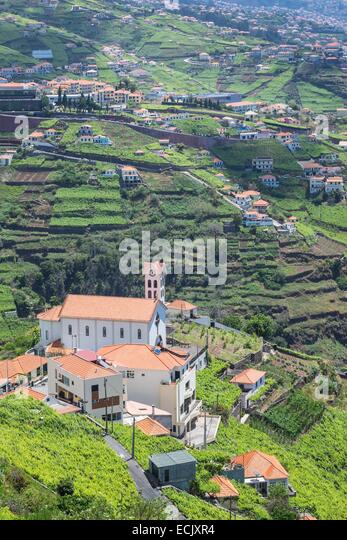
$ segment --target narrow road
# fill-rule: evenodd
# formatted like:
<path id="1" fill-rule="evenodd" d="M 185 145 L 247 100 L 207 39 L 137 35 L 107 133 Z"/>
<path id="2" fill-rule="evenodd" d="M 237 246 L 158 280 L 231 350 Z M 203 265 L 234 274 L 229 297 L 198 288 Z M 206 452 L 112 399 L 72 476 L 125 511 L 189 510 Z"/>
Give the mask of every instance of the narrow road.
<path id="1" fill-rule="evenodd" d="M 207 188 L 212 190 L 216 192 L 219 196 L 229 204 L 235 207 L 236 208 L 240 211 L 242 211 L 241 207 L 228 198 L 228 197 L 217 189 L 210 185 L 206 182 L 199 178 L 198 178 L 188 171 L 184 171 L 184 174 L 189 177 L 193 180 L 199 183 Z"/>
<path id="2" fill-rule="evenodd" d="M 142 469 L 139 465 L 136 460 L 132 459 L 131 456 L 125 448 L 117 441 L 112 437 L 107 434 L 104 438 L 105 441 L 111 449 L 115 451 L 123 460 L 127 462 L 129 472 L 131 475 L 136 485 L 138 491 L 145 499 L 150 500 L 161 496 L 160 489 L 152 487 Z"/>
<path id="3" fill-rule="evenodd" d="M 172 520 L 184 520 L 186 519 L 172 502 L 164 496 L 162 492 L 157 488 L 152 487 L 143 470 L 134 458 L 133 460 L 128 451 L 117 441 L 109 435 L 105 435 L 104 438 L 106 444 L 124 460 L 127 464 L 129 472 L 133 479 L 138 491 L 145 500 L 152 500 L 160 497 L 164 498 L 167 505 L 166 509 L 167 515 L 167 519 Z"/>

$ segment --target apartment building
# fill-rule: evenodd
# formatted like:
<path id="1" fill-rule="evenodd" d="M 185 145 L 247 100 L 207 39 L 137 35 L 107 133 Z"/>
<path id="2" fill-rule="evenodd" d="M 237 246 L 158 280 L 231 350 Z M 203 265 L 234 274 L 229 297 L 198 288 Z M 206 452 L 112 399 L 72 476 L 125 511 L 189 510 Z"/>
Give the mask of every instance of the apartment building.
<path id="1" fill-rule="evenodd" d="M 142 183 L 142 179 L 139 172 L 135 167 L 131 166 L 122 166 L 120 169 L 122 187 L 126 188 L 130 188 L 135 187 Z"/>
<path id="2" fill-rule="evenodd" d="M 172 416 L 172 436 L 181 437 L 186 433 L 194 429 L 201 410 L 201 402 L 196 400 L 196 367 L 189 364 L 192 358 L 188 350 L 162 348 L 145 345 L 126 344 L 126 345 L 113 345 L 99 349 L 98 354 L 104 362 L 123 374 L 125 400 L 136 401 L 168 411 Z"/>
<path id="3" fill-rule="evenodd" d="M 263 157 L 258 157 L 253 159 L 252 160 L 252 167 L 257 170 L 264 171 L 271 171 L 273 168 L 273 158 Z"/>
<path id="4" fill-rule="evenodd" d="M 121 374 L 106 366 L 101 365 L 96 354 L 92 354 L 88 351 L 77 351 L 72 354 L 56 358 L 48 358 L 48 391 L 50 396 L 78 407 L 86 413 L 104 420 L 122 421 L 123 409 L 123 378 Z"/>

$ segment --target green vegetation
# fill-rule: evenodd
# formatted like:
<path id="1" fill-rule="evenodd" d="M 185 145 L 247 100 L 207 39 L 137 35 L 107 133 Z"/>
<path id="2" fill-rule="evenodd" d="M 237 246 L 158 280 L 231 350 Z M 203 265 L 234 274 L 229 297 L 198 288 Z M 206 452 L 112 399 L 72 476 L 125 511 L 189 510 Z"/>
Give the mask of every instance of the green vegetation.
<path id="1" fill-rule="evenodd" d="M 240 389 L 236 385 L 230 384 L 229 378 L 220 379 L 226 367 L 226 363 L 225 362 L 212 357 L 210 358 L 208 367 L 202 370 L 197 373 L 197 399 L 203 400 L 204 404 L 211 410 L 216 412 L 225 411 L 230 411 L 237 400 L 241 393 Z"/>
<path id="2" fill-rule="evenodd" d="M 217 147 L 214 149 L 217 155 L 223 160 L 227 167 L 233 170 L 237 170 L 252 169 L 252 159 L 258 157 L 266 157 L 273 158 L 274 162 L 274 171 L 290 173 L 296 173 L 300 172 L 300 168 L 290 151 L 278 142 L 271 139 L 269 140 L 246 141 L 234 142 L 230 145 L 226 147 Z"/>
<path id="3" fill-rule="evenodd" d="M 149 456 L 156 453 L 169 452 L 183 449 L 183 442 L 177 439 L 168 436 L 154 437 L 145 435 L 142 431 L 136 428 L 135 441 L 135 458 L 144 470 L 148 470 L 149 460 Z M 111 432 L 111 435 L 117 440 L 131 453 L 132 445 L 132 426 L 127 426 L 119 424 L 113 424 Z"/>
<path id="4" fill-rule="evenodd" d="M 209 446 L 212 449 L 229 451 L 229 455 L 250 451 L 256 448 L 264 452 L 275 455 L 289 472 L 290 482 L 297 492 L 295 503 L 301 510 L 306 509 L 321 519 L 346 519 L 346 509 L 344 503 L 344 498 L 347 492 L 347 488 L 343 470 L 347 462 L 346 447 L 346 414 L 342 411 L 329 409 L 324 415 L 321 421 L 311 428 L 310 432 L 300 437 L 296 443 L 287 445 L 276 443 L 268 434 L 249 426 L 240 424 L 234 419 L 230 419 L 226 427 L 221 423 L 216 444 Z"/>
<path id="5" fill-rule="evenodd" d="M 209 328 L 209 353 L 213 356 L 227 363 L 233 364 L 247 355 L 258 351 L 261 347 L 262 342 L 260 338 L 245 333 L 222 330 L 214 328 Z M 175 339 L 183 343 L 190 343 L 202 347 L 206 345 L 207 335 L 207 331 L 205 327 L 192 323 L 175 323 Z"/>
<path id="6" fill-rule="evenodd" d="M 264 416 L 271 429 L 277 430 L 291 437 L 295 437 L 301 433 L 306 431 L 316 422 L 320 419 L 324 411 L 324 405 L 320 402 L 315 401 L 299 391 L 295 391 L 284 404 L 278 405 L 268 410 Z"/>
<path id="7" fill-rule="evenodd" d="M 224 509 L 218 508 L 207 502 L 202 500 L 197 497 L 182 491 L 178 491 L 174 488 L 168 487 L 163 490 L 165 495 L 172 501 L 187 519 L 196 520 L 226 520 L 230 518 L 230 514 Z"/>
<path id="8" fill-rule="evenodd" d="M 84 418 L 77 415 L 67 415 L 61 416 L 45 405 L 31 399 L 22 399 L 12 396 L 0 401 L 0 422 L 1 428 L 0 455 L 6 458 L 15 466 L 23 470 L 32 477 L 40 481 L 52 490 L 56 489 L 60 481 L 70 478 L 73 480 L 76 494 L 83 496 L 99 496 L 104 498 L 114 509 L 119 516 L 131 504 L 132 498 L 137 496 L 135 486 L 129 475 L 126 464 L 112 450 L 108 448 L 102 438 L 102 433 Z"/>

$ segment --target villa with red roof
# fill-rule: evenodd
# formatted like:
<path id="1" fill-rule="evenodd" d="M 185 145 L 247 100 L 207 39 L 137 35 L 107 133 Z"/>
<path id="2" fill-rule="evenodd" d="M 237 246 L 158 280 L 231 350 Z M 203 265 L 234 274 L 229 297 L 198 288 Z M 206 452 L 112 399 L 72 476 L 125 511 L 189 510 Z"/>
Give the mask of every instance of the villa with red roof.
<path id="1" fill-rule="evenodd" d="M 238 385 L 242 392 L 241 398 L 243 407 L 246 409 L 248 408 L 248 402 L 250 397 L 261 388 L 265 384 L 265 380 L 266 372 L 262 371 L 252 368 L 248 368 L 237 374 L 230 380 L 230 383 Z"/>
<path id="2" fill-rule="evenodd" d="M 282 485 L 288 489 L 290 495 L 294 495 L 295 491 L 288 485 L 288 473 L 275 456 L 269 455 L 257 450 L 238 455 L 231 459 L 229 465 L 223 470 L 222 474 L 228 478 L 238 481 L 254 488 L 264 496 L 268 496 L 271 486 L 278 484 Z"/>

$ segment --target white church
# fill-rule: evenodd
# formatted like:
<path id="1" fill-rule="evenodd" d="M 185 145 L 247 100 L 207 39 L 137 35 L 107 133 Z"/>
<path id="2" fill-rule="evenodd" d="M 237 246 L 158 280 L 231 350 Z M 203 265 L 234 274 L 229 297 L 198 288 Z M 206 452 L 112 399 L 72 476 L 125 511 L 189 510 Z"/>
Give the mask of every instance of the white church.
<path id="1" fill-rule="evenodd" d="M 62 305 L 56 306 L 41 313 L 37 317 L 39 321 L 41 338 L 39 346 L 44 348 L 56 343 L 58 348 L 69 350 L 79 349 L 97 351 L 103 347 L 120 344 L 145 344 L 153 346 L 166 346 L 166 312 L 170 307 L 165 305 L 165 278 L 166 274 L 165 263 L 161 261 L 157 261 L 150 263 L 144 263 L 145 298 L 80 295 L 71 294 L 67 295 Z"/>
<path id="2" fill-rule="evenodd" d="M 165 282 L 165 264 L 159 261 L 144 264 L 145 298 L 80 295 L 68 294 L 62 305 L 56 306 L 38 315 L 41 336 L 40 347 L 46 347 L 54 342 L 67 349 L 80 349 L 96 351 L 105 346 L 119 344 L 147 344 L 153 346 L 161 345 L 166 347 Z"/>

